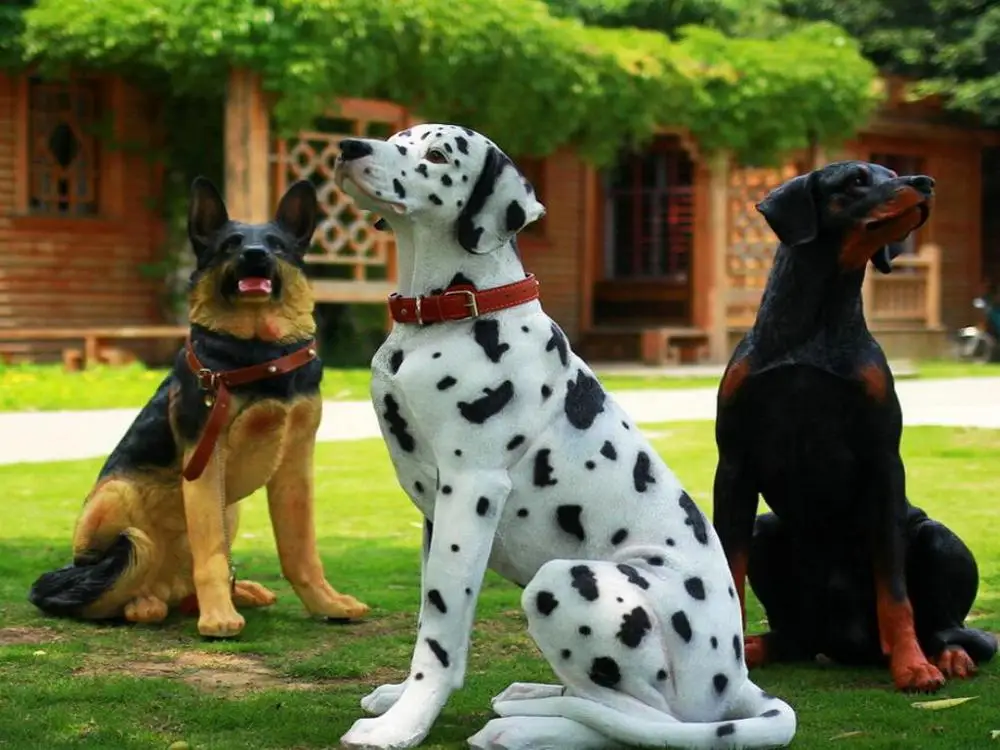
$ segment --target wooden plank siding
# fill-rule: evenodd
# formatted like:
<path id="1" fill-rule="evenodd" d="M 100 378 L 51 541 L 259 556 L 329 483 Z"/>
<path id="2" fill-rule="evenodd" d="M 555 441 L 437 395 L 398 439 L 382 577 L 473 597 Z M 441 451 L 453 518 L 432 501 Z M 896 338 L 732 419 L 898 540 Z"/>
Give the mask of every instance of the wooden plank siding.
<path id="1" fill-rule="evenodd" d="M 32 214 L 29 208 L 29 171 L 31 167 L 28 127 L 27 77 L 0 74 L 0 328 L 135 325 L 159 323 L 162 319 L 157 283 L 140 275 L 139 264 L 153 260 L 164 233 L 163 223 L 149 200 L 159 195 L 163 168 L 149 163 L 144 155 L 100 146 L 98 166 L 98 213 L 91 218 Z M 155 136 L 156 128 L 146 96 L 118 79 L 99 79 L 103 111 L 113 113 L 115 138 L 143 142 Z M 0 344 L 0 354 L 46 358 L 57 356 L 58 346 L 39 342 L 24 344 Z"/>

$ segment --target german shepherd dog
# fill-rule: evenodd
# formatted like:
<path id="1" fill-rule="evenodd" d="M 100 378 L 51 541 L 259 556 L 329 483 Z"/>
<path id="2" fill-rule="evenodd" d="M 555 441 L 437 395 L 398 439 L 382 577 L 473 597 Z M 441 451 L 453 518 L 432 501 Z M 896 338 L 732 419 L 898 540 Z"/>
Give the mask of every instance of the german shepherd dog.
<path id="1" fill-rule="evenodd" d="M 322 405 L 319 388 L 323 369 L 314 344 L 313 298 L 304 270 L 304 256 L 316 227 L 318 210 L 315 189 L 306 181 L 294 183 L 282 197 L 272 222 L 251 225 L 231 220 L 219 192 L 209 180 L 200 177 L 193 183 L 187 231 L 198 262 L 190 283 L 190 335 L 172 369 L 106 461 L 75 525 L 72 564 L 43 575 L 32 585 L 29 600 L 47 614 L 85 619 L 123 619 L 144 623 L 162 622 L 172 608 L 199 612 L 198 629 L 203 636 L 228 637 L 238 635 L 246 623 L 235 607 L 269 606 L 276 595 L 257 582 L 235 579 L 231 564 L 231 546 L 238 524 L 238 501 L 265 486 L 282 572 L 311 614 L 338 619 L 363 617 L 369 607 L 328 584 L 315 544 L 313 497 L 313 454 Z"/>

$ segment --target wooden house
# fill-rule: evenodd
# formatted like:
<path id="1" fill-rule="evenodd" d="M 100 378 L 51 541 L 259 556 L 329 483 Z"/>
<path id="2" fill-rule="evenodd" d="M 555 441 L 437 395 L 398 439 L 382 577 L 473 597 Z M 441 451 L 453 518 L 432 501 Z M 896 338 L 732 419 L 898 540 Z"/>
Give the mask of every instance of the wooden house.
<path id="1" fill-rule="evenodd" d="M 892 357 L 940 354 L 947 329 L 969 322 L 972 300 L 990 263 L 1000 271 L 1000 222 L 981 205 L 993 182 L 984 187 L 983 164 L 997 162 L 998 133 L 949 121 L 938 102 L 906 103 L 902 82 L 891 80 L 886 106 L 839 153 L 792 153 L 779 168 L 737 165 L 724 153 L 703 154 L 690 134 L 667 127 L 640 153 L 624 153 L 613 167 L 598 170 L 567 149 L 540 160 L 513 157 L 535 186 L 548 210 L 544 219 L 524 232 L 519 242 L 526 265 L 540 278 L 545 308 L 591 360 L 723 361 L 751 322 L 769 269 L 775 239 L 753 207 L 774 185 L 819 163 L 843 157 L 877 160 L 900 172 L 926 172 L 937 179 L 939 196 L 930 220 L 912 239 L 909 252 L 891 276 L 868 275 L 864 294 L 869 322 Z M 163 236 L 162 220 L 149 206 L 163 180 L 155 166 L 85 135 L 82 120 L 110 116 L 116 136 L 155 137 L 156 127 L 142 93 L 113 77 L 55 85 L 31 77 L 0 75 L 0 351 L 43 356 L 52 351 L 37 341 L 4 342 L 3 332 L 27 326 L 143 326 L 163 321 L 155 287 L 140 273 L 140 264 L 154 258 Z M 232 71 L 225 112 L 225 193 L 232 215 L 263 221 L 290 180 L 309 179 L 317 186 L 324 214 L 310 259 L 314 286 L 321 303 L 382 303 L 395 286 L 392 235 L 376 231 L 332 182 L 338 140 L 347 135 L 385 136 L 421 119 L 388 101 L 332 100 L 328 115 L 292 138 L 277 138 L 270 128 L 269 103 L 255 73 Z"/>

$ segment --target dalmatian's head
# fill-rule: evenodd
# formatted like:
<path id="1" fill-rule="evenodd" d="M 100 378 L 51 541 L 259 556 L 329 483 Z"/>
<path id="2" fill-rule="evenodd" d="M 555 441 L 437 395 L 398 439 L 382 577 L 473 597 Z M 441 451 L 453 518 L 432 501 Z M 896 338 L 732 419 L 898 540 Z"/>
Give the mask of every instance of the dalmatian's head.
<path id="1" fill-rule="evenodd" d="M 361 208 L 380 214 L 396 231 L 414 225 L 435 229 L 471 254 L 487 254 L 505 245 L 521 230 L 544 215 L 545 209 L 536 197 L 534 190 L 505 153 L 485 136 L 464 127 L 445 124 L 422 124 L 397 133 L 386 140 L 355 138 L 340 141 L 341 153 L 335 166 L 335 181 Z"/>

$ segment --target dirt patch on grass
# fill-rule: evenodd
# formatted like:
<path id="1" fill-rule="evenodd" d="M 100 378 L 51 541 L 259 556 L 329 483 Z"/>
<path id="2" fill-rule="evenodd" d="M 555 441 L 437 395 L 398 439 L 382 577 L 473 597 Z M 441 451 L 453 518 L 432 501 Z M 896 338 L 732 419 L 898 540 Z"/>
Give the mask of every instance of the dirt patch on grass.
<path id="1" fill-rule="evenodd" d="M 9 627 L 0 629 L 0 646 L 19 645 L 30 645 L 54 642 L 60 638 L 59 634 L 54 630 L 43 627 Z"/>
<path id="2" fill-rule="evenodd" d="M 140 661 L 114 662 L 106 657 L 89 659 L 88 664 L 74 673 L 80 676 L 105 676 L 109 674 L 118 674 L 135 677 L 157 677 L 174 678 L 201 690 L 239 695 L 271 689 L 298 690 L 322 690 L 323 684 L 300 680 L 280 675 L 266 666 L 256 657 L 240 654 L 230 654 L 168 651 L 151 654 L 149 659 Z"/>

